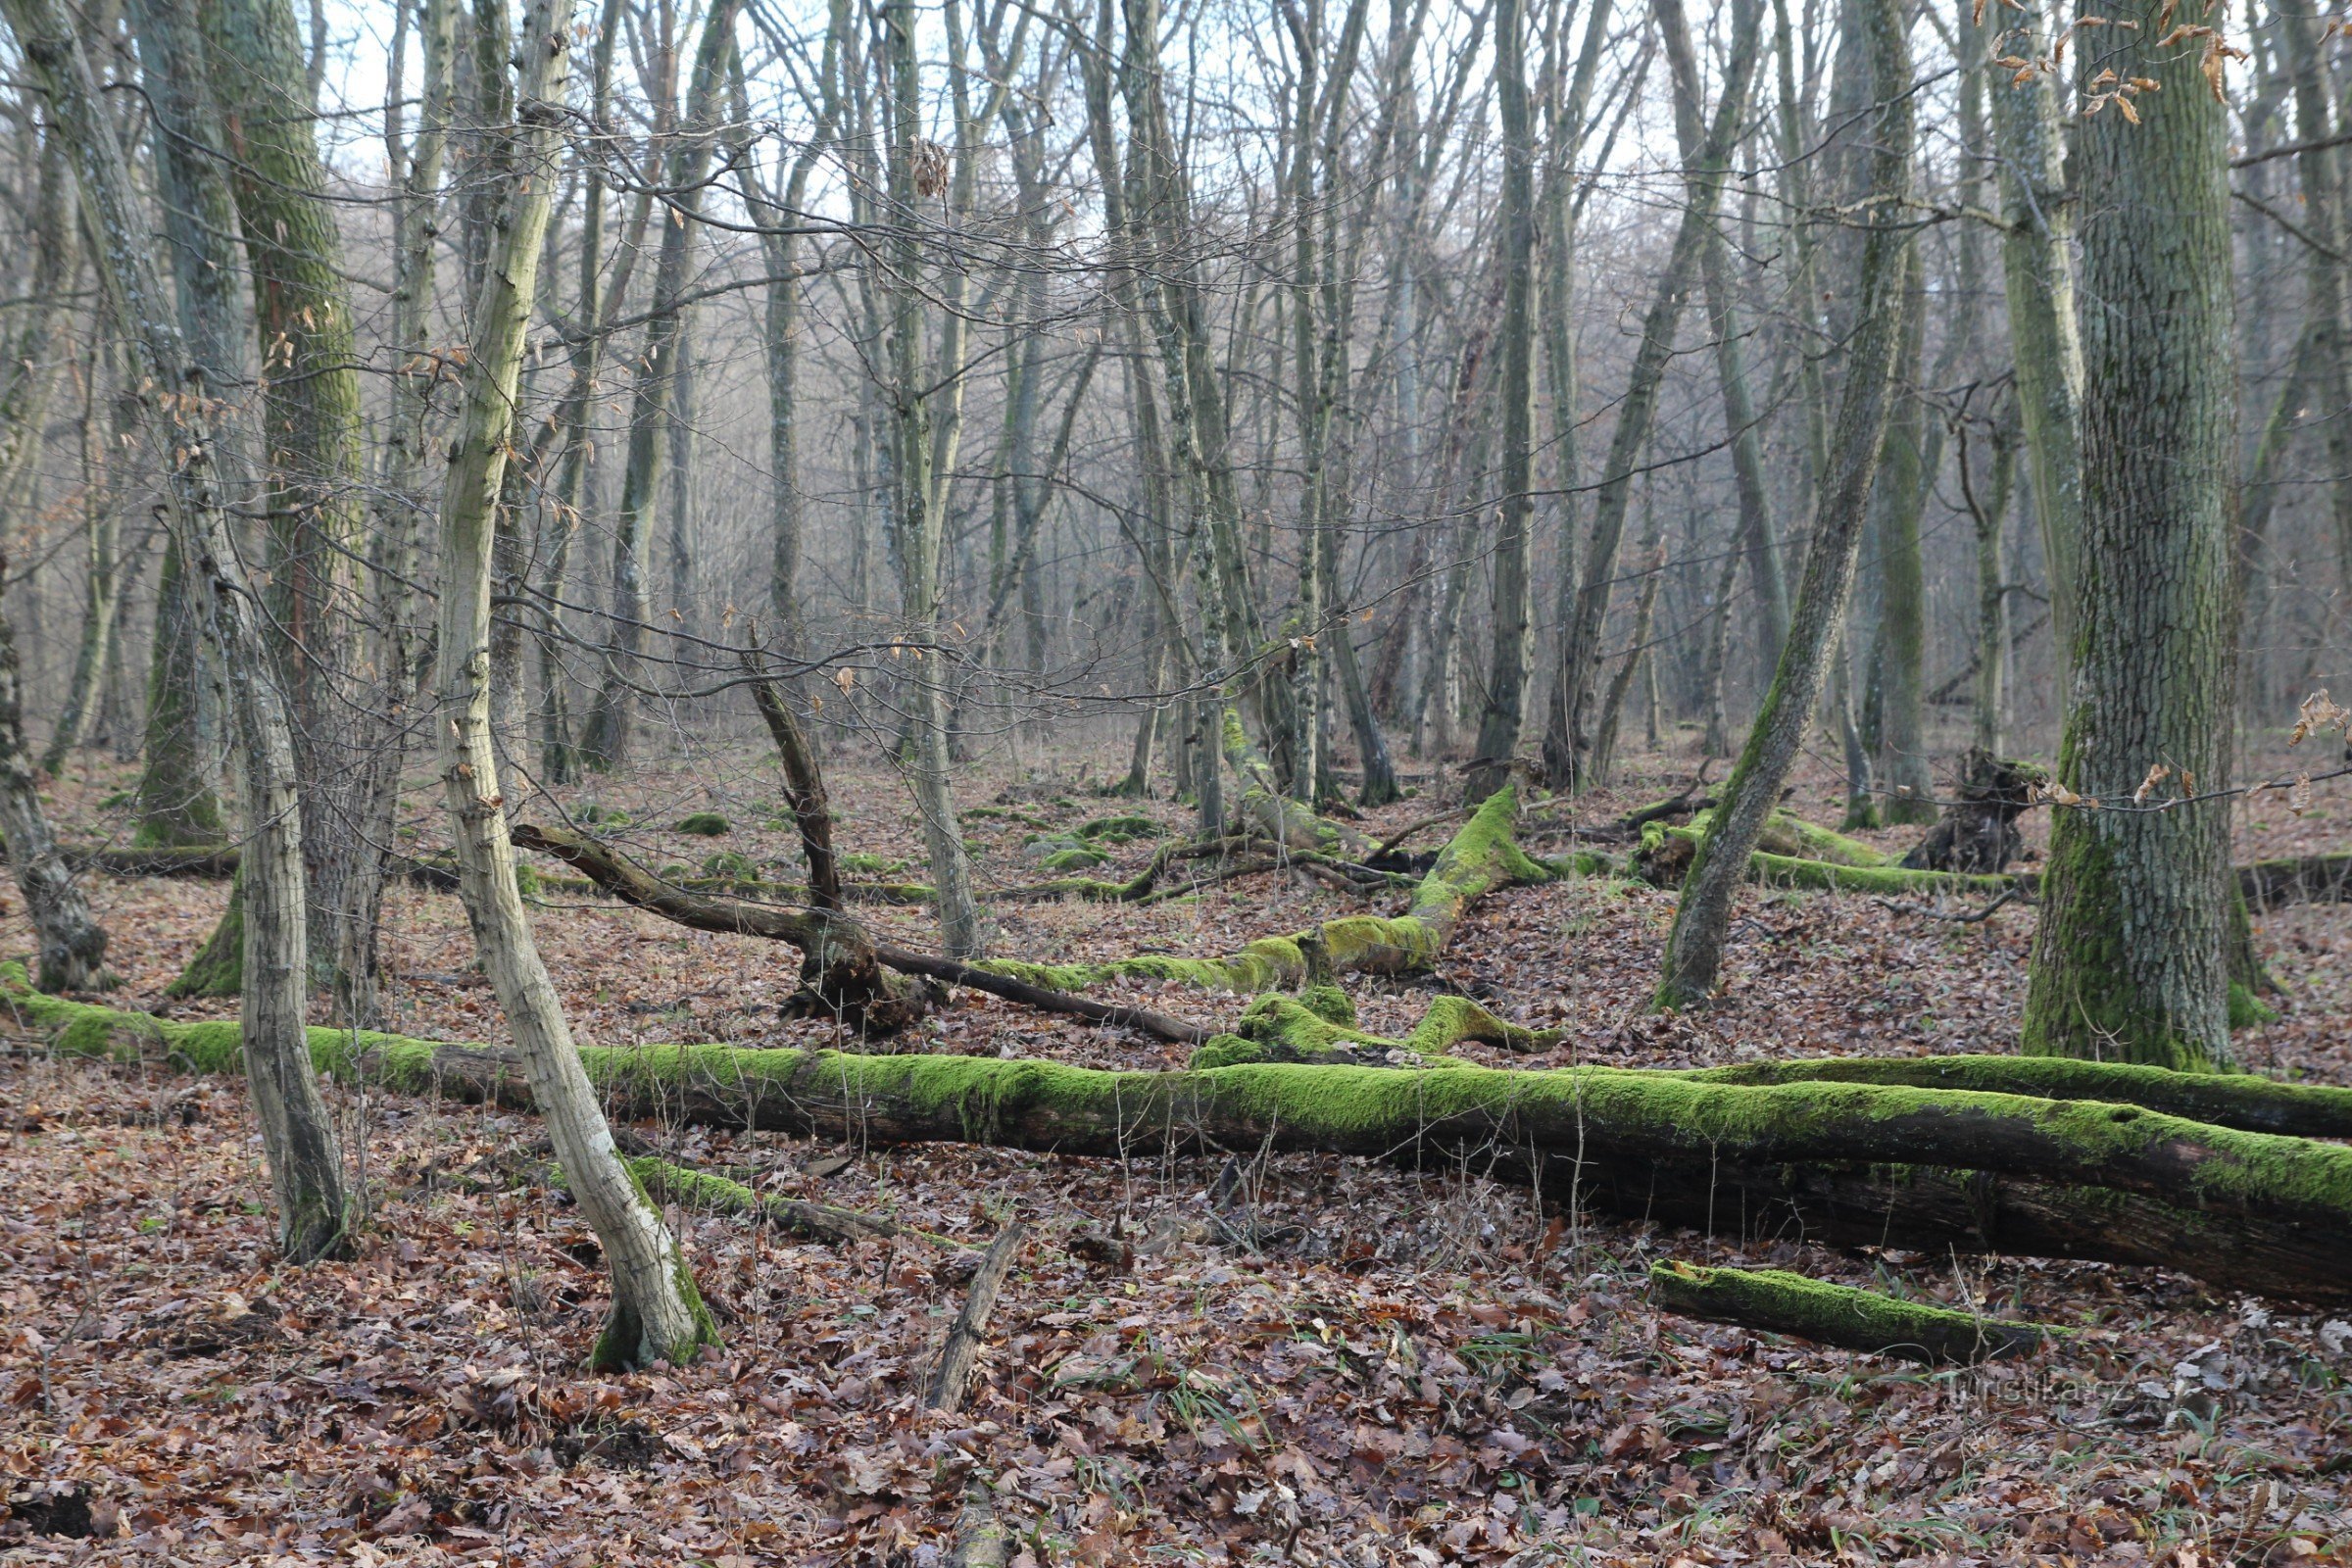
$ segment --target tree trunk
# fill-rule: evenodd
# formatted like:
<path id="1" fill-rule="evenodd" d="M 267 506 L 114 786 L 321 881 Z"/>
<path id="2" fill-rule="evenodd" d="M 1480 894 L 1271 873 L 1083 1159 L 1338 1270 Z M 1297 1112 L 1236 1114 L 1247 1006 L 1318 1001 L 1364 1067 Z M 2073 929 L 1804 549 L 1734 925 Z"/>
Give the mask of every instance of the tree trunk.
<path id="1" fill-rule="evenodd" d="M 1732 151 L 1745 129 L 1749 89 L 1759 52 L 1761 0 L 1742 0 L 1735 6 L 1723 89 L 1703 146 L 1685 176 L 1686 205 L 1643 325 L 1595 500 L 1593 523 L 1581 565 L 1575 614 L 1564 631 L 1562 669 L 1570 742 L 1575 746 L 1589 739 L 1589 695 L 1601 656 L 1601 640 L 1615 578 L 1634 474 L 1647 443 L 1684 307 L 1706 235 L 1712 230 Z M 1573 764 L 1567 774 L 1552 769 L 1549 782 L 1564 788 L 1579 782 Z"/>
<path id="2" fill-rule="evenodd" d="M 1824 669 L 1853 578 L 1862 523 L 1867 513 L 1888 416 L 1894 359 L 1901 333 L 1901 294 L 1914 240 L 1900 210 L 1910 191 L 1913 151 L 1912 81 L 1903 9 L 1895 0 L 1859 0 L 1857 10 L 1877 103 L 1857 318 L 1849 343 L 1836 430 L 1799 595 L 1778 670 L 1684 886 L 1667 946 L 1658 1002 L 1667 1007 L 1698 1004 L 1715 988 L 1735 890 L 1747 874 L 1749 858 L 1775 806 L 1821 691 Z"/>
<path id="3" fill-rule="evenodd" d="M 2226 111 L 2189 50 L 2158 49 L 2156 36 L 2119 30 L 2107 41 L 2119 75 L 2161 81 L 2135 125 L 2112 103 L 2082 130 L 2084 288 L 2103 304 L 2084 323 L 2083 509 L 2072 690 L 2059 764 L 2060 784 L 2099 805 L 2058 809 L 2023 1023 L 2027 1051 L 2193 1067 L 2228 1065 L 2229 802 L 2221 800 L 2158 810 L 2134 808 L 2134 793 L 2193 794 L 2227 787 L 2235 637 L 2230 493 L 2237 442 Z M 2153 26 L 2156 4 L 2127 8 Z"/>
<path id="4" fill-rule="evenodd" d="M 441 762 L 461 872 L 460 886 L 482 963 L 497 993 L 566 1179 L 610 1261 L 614 1298 L 593 1361 L 606 1369 L 684 1361 L 718 1338 L 675 1242 L 617 1152 L 534 939 L 516 883 L 490 729 L 489 652 L 492 539 L 509 453 L 513 407 L 553 196 L 570 47 L 570 0 L 532 0 L 520 37 L 520 80 L 509 148 L 510 183 L 469 324 L 462 425 L 454 443 L 440 516 L 444 565 L 436 669 Z"/>
<path id="5" fill-rule="evenodd" d="M 0 834 L 38 942 L 37 985 L 44 991 L 84 991 L 110 987 L 115 979 L 102 967 L 109 937 L 96 921 L 71 868 L 59 853 L 44 810 L 23 729 L 23 685 L 14 632 L 4 615 L 0 617 Z"/>
<path id="6" fill-rule="evenodd" d="M 1528 571 L 1533 410 L 1534 326 L 1530 315 L 1535 282 L 1534 124 L 1529 106 L 1524 55 L 1526 24 L 1521 0 L 1497 0 L 1494 20 L 1495 76 L 1503 158 L 1498 263 L 1503 273 L 1502 351 L 1497 390 L 1501 420 L 1497 523 L 1491 541 L 1490 662 L 1479 727 L 1465 792 L 1466 803 L 1476 806 L 1510 777 L 1523 719 L 1531 593 Z"/>
<path id="7" fill-rule="evenodd" d="M 740 0 L 716 0 L 706 19 L 689 82 L 682 123 L 662 174 L 672 208 L 664 217 L 644 346 L 636 361 L 628 441 L 611 568 L 612 610 L 605 638 L 604 674 L 578 746 L 583 758 L 602 771 L 612 771 L 627 759 L 643 681 L 642 660 L 653 620 L 647 556 L 683 349 L 684 290 L 725 73 L 731 54 Z"/>
<path id="8" fill-rule="evenodd" d="M 243 1028 L 246 1063 L 277 1200 L 279 1241 L 289 1259 L 305 1262 L 340 1251 L 348 1245 L 342 1164 L 333 1127 L 314 1077 L 305 1032 L 306 980 L 301 790 L 294 769 L 291 728 L 214 471 L 213 418 L 201 365 L 190 359 L 160 282 L 130 170 L 73 23 L 58 0 L 5 0 L 5 13 L 51 106 L 104 244 L 99 260 L 139 341 L 147 374 L 172 398 L 179 436 L 171 472 L 172 519 L 185 559 L 201 583 L 206 619 L 228 686 L 227 706 L 235 720 L 251 834 L 246 854 Z"/>
<path id="9" fill-rule="evenodd" d="M 362 543 L 365 484 L 358 361 L 339 235 L 326 199 L 327 177 L 318 150 L 303 44 L 290 0 L 208 0 L 197 8 L 209 59 L 224 62 L 211 82 L 219 97 L 231 193 L 244 234 L 264 377 L 262 457 L 269 479 L 266 604 L 294 710 L 296 757 L 305 797 L 303 870 L 308 891 L 306 947 L 314 985 L 333 980 L 360 862 L 368 855 L 362 829 L 364 768 L 357 764 L 351 658 L 355 645 L 350 556 Z"/>

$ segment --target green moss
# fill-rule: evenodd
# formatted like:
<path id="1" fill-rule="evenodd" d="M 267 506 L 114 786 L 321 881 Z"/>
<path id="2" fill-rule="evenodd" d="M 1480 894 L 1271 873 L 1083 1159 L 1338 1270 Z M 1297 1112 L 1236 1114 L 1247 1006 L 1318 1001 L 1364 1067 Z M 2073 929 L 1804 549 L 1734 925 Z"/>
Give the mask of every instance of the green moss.
<path id="1" fill-rule="evenodd" d="M 1357 1023 L 1357 1012 L 1354 1004 L 1344 989 L 1334 984 L 1307 987 L 1298 996 L 1298 1004 L 1312 1015 L 1329 1023 L 1351 1027 Z"/>
<path id="2" fill-rule="evenodd" d="M 202 947 L 166 990 L 167 997 L 176 999 L 235 997 L 241 993 L 243 951 L 245 936 L 244 906 L 241 870 L 233 876 L 226 909 Z"/>
<path id="3" fill-rule="evenodd" d="M 1815 1280 L 1786 1271 L 1700 1267 L 1676 1260 L 1653 1264 L 1650 1275 L 1653 1293 L 1671 1311 L 1816 1340 L 1838 1347 L 1891 1354 L 1931 1364 L 1972 1363 L 2030 1350 L 2061 1332 L 2041 1325 L 1996 1322 L 1969 1313 Z"/>
<path id="4" fill-rule="evenodd" d="M 579 810 L 578 819 L 584 824 L 602 829 L 609 832 L 624 829 L 631 825 L 631 816 L 626 810 L 605 808 L 590 803 Z"/>
<path id="5" fill-rule="evenodd" d="M 1076 831 L 1079 838 L 1089 843 L 1117 845 L 1140 839 L 1160 837 L 1161 829 L 1151 817 L 1137 813 L 1124 813 L 1097 819 L 1082 824 Z"/>
<path id="6" fill-rule="evenodd" d="M 851 852 L 837 856 L 838 866 L 845 871 L 862 875 L 888 876 L 904 872 L 909 863 L 906 858 L 865 852 Z"/>
<path id="7" fill-rule="evenodd" d="M 2277 1021 L 2280 1014 L 2261 1000 L 2251 988 L 2240 982 L 2231 981 L 2229 992 L 2229 1022 L 2232 1029 L 2255 1027 Z"/>
<path id="8" fill-rule="evenodd" d="M 1041 869 L 1054 874 L 1066 874 L 1090 869 L 1107 861 L 1110 858 L 1102 852 L 1083 846 L 1073 844 L 1054 851 L 1043 857 L 1040 862 Z"/>
<path id="9" fill-rule="evenodd" d="M 735 879 L 757 879 L 759 867 L 755 858 L 740 851 L 720 851 L 706 857 L 701 863 L 701 869 L 706 876 Z"/>
<path id="10" fill-rule="evenodd" d="M 690 814 L 673 824 L 673 831 L 684 835 L 712 837 L 721 836 L 731 833 L 732 825 L 724 815 L 712 811 L 703 811 Z"/>

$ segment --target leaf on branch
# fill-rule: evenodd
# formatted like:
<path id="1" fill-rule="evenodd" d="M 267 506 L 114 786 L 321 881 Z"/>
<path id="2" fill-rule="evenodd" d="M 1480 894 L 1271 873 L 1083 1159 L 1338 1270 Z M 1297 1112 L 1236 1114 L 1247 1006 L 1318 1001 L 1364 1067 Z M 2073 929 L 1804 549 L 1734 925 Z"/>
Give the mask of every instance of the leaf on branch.
<path id="1" fill-rule="evenodd" d="M 2142 804 L 2161 782 L 2170 776 L 2171 770 L 2167 764 L 2160 762 L 2151 765 L 2145 777 L 2132 797 L 2134 805 Z"/>
<path id="2" fill-rule="evenodd" d="M 2307 696 L 2299 706 L 2297 721 L 2290 734 L 2289 745 L 2299 745 L 2312 734 L 2338 731 L 2352 739 L 2352 711 L 2334 703 L 2328 689 L 2323 688 Z"/>

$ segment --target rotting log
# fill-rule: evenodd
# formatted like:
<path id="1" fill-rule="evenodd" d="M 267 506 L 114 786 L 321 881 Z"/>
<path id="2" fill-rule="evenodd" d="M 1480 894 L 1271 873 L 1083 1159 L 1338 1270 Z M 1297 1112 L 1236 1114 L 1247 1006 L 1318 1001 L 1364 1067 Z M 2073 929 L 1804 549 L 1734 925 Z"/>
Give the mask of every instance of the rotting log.
<path id="1" fill-rule="evenodd" d="M 1790 1272 L 1696 1266 L 1682 1261 L 1662 1261 L 1650 1268 L 1651 1296 L 1656 1302 L 1679 1315 L 1797 1337 L 1837 1348 L 1894 1356 L 1931 1365 L 1966 1365 L 2031 1353 L 2062 1333 L 2040 1324 L 2001 1321 L 1816 1280 Z"/>
<path id="2" fill-rule="evenodd" d="M 1359 1029 L 1351 1001 L 1337 986 L 1313 986 L 1295 999 L 1275 992 L 1259 997 L 1245 1009 L 1232 1034 L 1215 1037 L 1194 1054 L 1191 1066 L 1201 1069 L 1251 1062 L 1286 1062 L 1375 1067 L 1430 1067 L 1460 1063 L 1449 1052 L 1457 1045 L 1476 1041 L 1521 1052 L 1544 1050 L 1560 1038 L 1558 1032 L 1533 1030 L 1501 1019 L 1472 1000 L 1456 996 L 1436 997 L 1415 1028 L 1402 1039 L 1384 1038 Z"/>
<path id="3" fill-rule="evenodd" d="M 2352 853 L 2261 860 L 2236 867 L 2240 885 L 2249 906 L 2264 909 L 2299 903 L 2352 903 Z"/>
<path id="4" fill-rule="evenodd" d="M 1147 1157 L 1267 1148 L 1449 1165 L 1471 1158 L 1485 1174 L 1537 1187 L 1548 1200 L 1736 1234 L 2100 1259 L 2174 1267 L 2229 1290 L 2331 1304 L 2352 1300 L 2352 1150 L 2320 1141 L 2216 1127 L 2123 1104 L 1856 1083 L 1718 1084 L 1684 1075 L 1600 1067 L 1507 1072 L 1460 1062 L 1433 1070 L 1256 1063 L 1195 1071 L 1108 1071 L 1037 1060 L 683 1046 L 582 1050 L 585 1070 L 618 1114 L 855 1139 L 866 1144 L 975 1143 L 1065 1155 Z M 236 1070 L 241 1039 L 234 1021 L 183 1023 L 30 993 L 19 966 L 0 969 L 19 1020 L 64 1054 L 172 1060 L 196 1070 Z M 510 1052 L 317 1028 L 310 1045 L 321 1067 L 405 1090 L 515 1106 L 529 1092 Z"/>
<path id="5" fill-rule="evenodd" d="M 1317 815 L 1310 807 L 1283 793 L 1271 762 L 1251 741 L 1238 711 L 1228 708 L 1223 717 L 1222 750 L 1242 788 L 1238 805 L 1245 819 L 1258 832 L 1289 850 L 1338 855 L 1352 860 L 1361 860 L 1368 848 L 1360 833 L 1347 824 Z"/>
<path id="6" fill-rule="evenodd" d="M 2031 876 L 1998 876 L 1912 869 L 1888 863 L 1887 858 L 1831 831 L 1805 824 L 1811 833 L 1777 841 L 1819 850 L 1825 838 L 1858 849 L 1876 858 L 1864 864 L 1850 850 L 1845 863 L 1813 856 L 1783 855 L 1761 847 L 1750 855 L 1747 880 L 1769 886 L 1882 895 L 1993 895 L 2031 884 Z M 1632 861 L 1634 874 L 1658 887 L 1679 887 L 1696 851 L 1701 829 L 1653 822 L 1643 829 L 1641 845 Z M 1801 820 L 1780 813 L 1773 822 L 1781 828 Z"/>
<path id="7" fill-rule="evenodd" d="M 1211 959 L 1146 955 L 1095 963 L 1036 964 L 1000 960 L 985 965 L 989 970 L 1070 993 L 1118 979 L 1158 979 L 1242 994 L 1295 989 L 1317 980 L 1315 954 L 1332 970 L 1400 975 L 1426 969 L 1443 952 L 1464 913 L 1483 896 L 1506 885 L 1551 881 L 1559 872 L 1524 853 L 1513 838 L 1517 792 L 1507 785 L 1490 796 L 1444 849 L 1400 916 L 1348 915 L 1330 919 L 1309 931 L 1260 938 L 1232 955 Z"/>

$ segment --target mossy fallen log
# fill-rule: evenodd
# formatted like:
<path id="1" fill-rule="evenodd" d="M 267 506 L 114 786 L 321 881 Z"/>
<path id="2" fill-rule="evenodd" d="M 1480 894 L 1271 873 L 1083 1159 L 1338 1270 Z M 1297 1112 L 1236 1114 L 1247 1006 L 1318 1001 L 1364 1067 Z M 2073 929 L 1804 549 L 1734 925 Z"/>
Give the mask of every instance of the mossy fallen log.
<path id="1" fill-rule="evenodd" d="M 1871 864 L 1778 854 L 1761 848 L 1750 856 L 1748 879 L 1763 885 L 1887 896 L 1994 895 L 2025 885 L 2020 877 L 1909 869 L 1891 863 L 1882 855 Z M 1691 862 L 1700 835 L 1697 829 L 1652 822 L 1642 830 L 1641 845 L 1633 858 L 1633 873 L 1658 887 L 1678 887 Z M 1813 828 L 1812 833 L 1853 844 L 1824 829 Z"/>
<path id="2" fill-rule="evenodd" d="M 964 1142 L 1068 1154 L 1129 1157 L 1269 1148 L 1417 1162 L 1474 1160 L 1483 1173 L 1539 1187 L 1550 1200 L 1744 1235 L 1790 1234 L 1943 1250 L 1947 1247 L 2162 1264 L 2234 1290 L 2332 1304 L 2352 1299 L 2352 1150 L 2318 1141 L 2219 1128 L 2128 1105 L 1827 1081 L 1749 1086 L 1608 1067 L 1507 1072 L 1460 1062 L 1432 1070 L 1255 1063 L 1194 1071 L 1107 1071 L 1038 1060 L 683 1046 L 582 1050 L 584 1067 L 618 1114 L 889 1143 Z M 240 1054 L 235 1022 L 180 1023 L 29 993 L 19 965 L 0 969 L 17 1021 L 67 1054 L 169 1059 L 198 1070 L 234 1071 Z M 529 1092 L 511 1053 L 320 1028 L 311 1042 L 323 1069 L 366 1075 L 396 1089 L 526 1105 Z"/>
<path id="3" fill-rule="evenodd" d="M 1651 1296 L 1657 1303 L 1680 1315 L 1797 1337 L 1833 1347 L 1899 1357 L 1931 1365 L 1966 1365 L 2030 1353 L 2060 1336 L 2060 1331 L 2033 1323 L 2005 1322 L 1830 1283 L 1780 1270 L 1746 1270 L 1666 1261 L 1651 1266 Z"/>
<path id="4" fill-rule="evenodd" d="M 1210 959 L 1146 955 L 1093 963 L 1042 964 L 994 959 L 983 968 L 1067 993 L 1121 979 L 1152 978 L 1245 994 L 1297 989 L 1323 977 L 1320 970 L 1398 974 L 1425 969 L 1444 950 L 1460 918 L 1477 900 L 1502 886 L 1552 880 L 1556 871 L 1524 853 L 1513 838 L 1517 793 L 1507 786 L 1488 798 L 1440 854 L 1430 872 L 1420 882 L 1403 916 L 1355 915 L 1333 918 L 1307 931 L 1258 939 L 1234 954 Z"/>
<path id="5" fill-rule="evenodd" d="M 1232 1034 L 1218 1036 L 1196 1052 L 1191 1064 L 1196 1070 L 1252 1062 L 1283 1062 L 1379 1067 L 1429 1067 L 1458 1064 L 1451 1048 L 1474 1040 L 1518 1051 L 1544 1050 L 1559 1038 L 1556 1032 L 1532 1030 L 1503 1020 L 1468 998 L 1449 996 L 1435 998 L 1415 1029 L 1401 1039 L 1382 1037 L 1357 1028 L 1353 1004 L 1337 986 L 1310 987 L 1295 1000 L 1277 993 L 1259 997 L 1246 1009 Z"/>
<path id="6" fill-rule="evenodd" d="M 2352 1139 L 2352 1088 L 2283 1083 L 2246 1073 L 2190 1073 L 2135 1064 L 2091 1062 L 2058 1057 L 1974 1054 L 1904 1058 L 1833 1058 L 1744 1063 L 1690 1071 L 1689 1076 L 1708 1082 L 1752 1086 L 1808 1082 L 1846 1082 L 1936 1090 L 1949 1089 L 2072 1101 L 2096 1101 L 2132 1105 L 2217 1126 L 2307 1138 Z"/>

